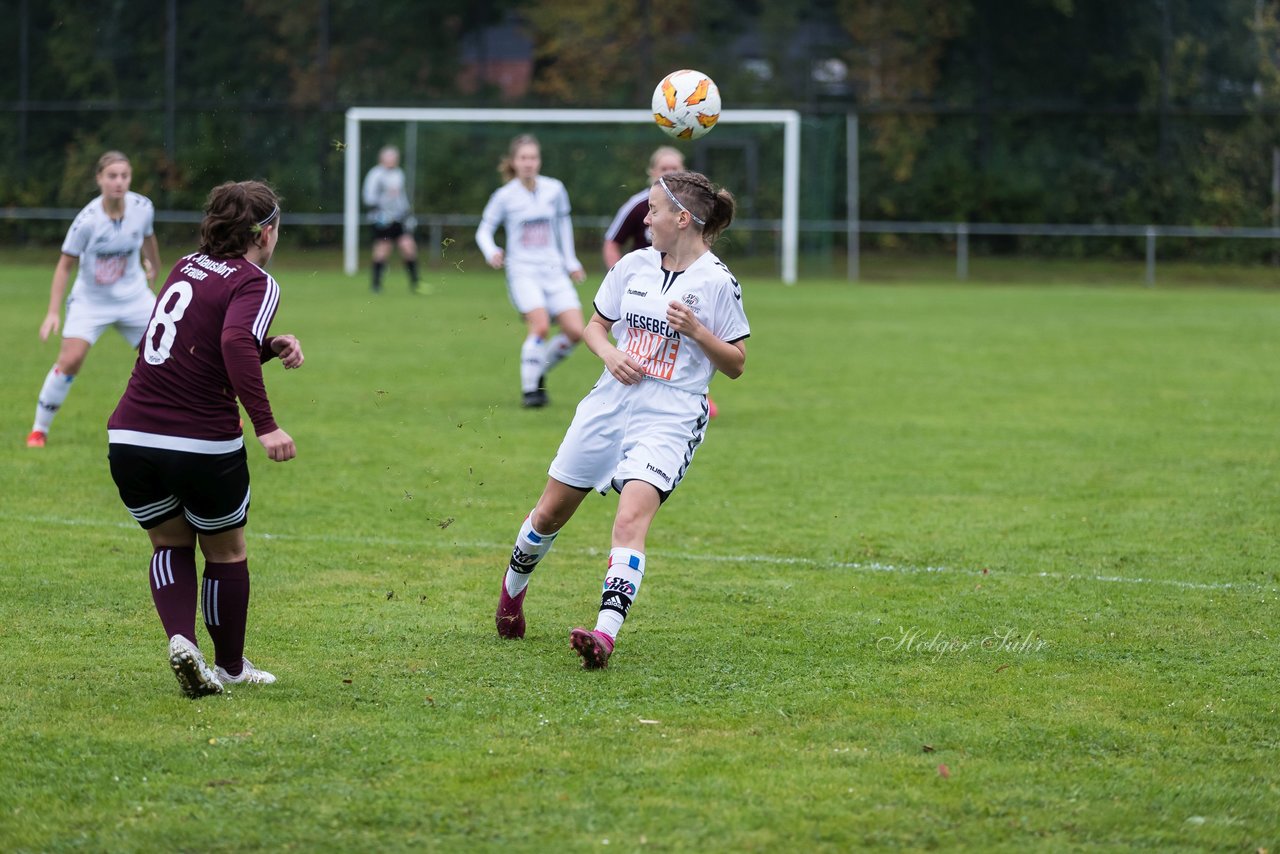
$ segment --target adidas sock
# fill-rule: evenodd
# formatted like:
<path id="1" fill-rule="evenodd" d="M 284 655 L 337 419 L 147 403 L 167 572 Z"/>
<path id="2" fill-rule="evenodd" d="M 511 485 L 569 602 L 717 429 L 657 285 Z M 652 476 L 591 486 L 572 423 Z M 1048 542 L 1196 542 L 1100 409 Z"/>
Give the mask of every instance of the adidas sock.
<path id="1" fill-rule="evenodd" d="M 568 356 L 576 346 L 564 333 L 559 333 L 546 346 L 542 371 L 545 375 Z"/>
<path id="2" fill-rule="evenodd" d="M 197 571 L 193 548 L 156 548 L 150 562 L 150 589 L 154 604 L 163 626 L 167 639 L 180 634 L 196 645 L 195 621 L 197 597 Z"/>
<path id="3" fill-rule="evenodd" d="M 609 564 L 606 574 L 596 628 L 612 638 L 616 637 L 638 592 L 644 575 L 645 555 L 632 549 L 616 547 L 610 550 Z"/>
<path id="4" fill-rule="evenodd" d="M 374 262 L 372 266 L 372 290 L 377 291 L 381 290 L 383 274 L 386 266 L 385 262 Z"/>
<path id="5" fill-rule="evenodd" d="M 521 357 L 520 374 L 522 391 L 526 393 L 535 391 L 538 387 L 538 381 L 544 370 L 544 340 L 531 334 L 526 337 L 521 349 Z"/>
<path id="6" fill-rule="evenodd" d="M 65 401 L 75 376 L 63 374 L 55 364 L 48 373 L 40 391 L 32 430 L 48 433 L 55 416 Z"/>
<path id="7" fill-rule="evenodd" d="M 557 534 L 543 535 L 535 531 L 531 524 L 531 512 L 525 519 L 518 534 L 504 582 L 507 593 L 512 597 L 518 596 L 527 586 L 531 574 L 540 560 L 550 551 Z"/>
<path id="8" fill-rule="evenodd" d="M 234 676 L 239 675 L 243 665 L 243 654 L 250 589 L 250 580 L 246 559 L 238 562 L 217 563 L 206 560 L 202 596 L 204 622 L 215 647 L 215 663 Z"/>

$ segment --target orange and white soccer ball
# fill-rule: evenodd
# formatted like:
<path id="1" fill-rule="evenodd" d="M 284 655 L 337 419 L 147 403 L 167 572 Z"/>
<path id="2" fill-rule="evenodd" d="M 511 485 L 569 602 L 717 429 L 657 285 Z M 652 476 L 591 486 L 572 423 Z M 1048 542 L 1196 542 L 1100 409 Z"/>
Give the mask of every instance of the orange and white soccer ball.
<path id="1" fill-rule="evenodd" d="M 721 110 L 721 98 L 717 87 L 710 77 L 696 70 L 683 69 L 668 74 L 658 85 L 654 92 L 652 106 L 655 122 L 664 132 L 678 139 L 697 139 L 709 132 L 717 123 Z"/>

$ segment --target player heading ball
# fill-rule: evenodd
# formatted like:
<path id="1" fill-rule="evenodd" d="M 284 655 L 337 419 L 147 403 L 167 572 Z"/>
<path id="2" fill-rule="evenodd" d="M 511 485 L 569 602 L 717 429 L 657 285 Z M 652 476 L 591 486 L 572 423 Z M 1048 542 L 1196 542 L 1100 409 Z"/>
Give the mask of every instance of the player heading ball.
<path id="1" fill-rule="evenodd" d="M 582 336 L 589 350 L 602 360 L 605 369 L 596 385 L 581 402 L 552 463 L 543 493 L 521 527 L 503 581 L 495 620 L 500 637 L 522 638 L 526 628 L 523 604 L 530 576 L 589 491 L 618 491 L 619 498 L 595 629 L 574 628 L 569 641 L 587 669 L 603 668 L 609 660 L 619 631 L 638 594 L 645 571 L 646 534 L 658 510 L 686 474 L 708 424 L 707 386 L 717 370 L 734 380 L 744 372 L 749 328 L 738 281 L 710 247 L 734 218 L 734 197 L 697 172 L 679 171 L 660 177 L 649 190 L 646 223 L 652 231 L 652 246 L 628 253 L 608 272 L 594 299 L 594 312 Z"/>

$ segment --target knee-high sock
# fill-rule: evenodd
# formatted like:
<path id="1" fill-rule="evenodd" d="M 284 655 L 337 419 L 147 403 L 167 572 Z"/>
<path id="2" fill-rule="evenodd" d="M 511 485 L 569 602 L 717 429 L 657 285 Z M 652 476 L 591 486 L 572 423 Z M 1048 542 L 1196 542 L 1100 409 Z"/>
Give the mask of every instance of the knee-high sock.
<path id="1" fill-rule="evenodd" d="M 203 584 L 202 603 L 204 621 L 215 648 L 215 662 L 233 676 L 241 673 L 250 589 L 250 579 L 246 560 L 221 563 L 206 561 Z"/>
<path id="2" fill-rule="evenodd" d="M 547 373 L 567 357 L 577 345 L 563 333 L 559 333 L 547 343 L 545 347 L 543 373 Z"/>
<path id="3" fill-rule="evenodd" d="M 616 637 L 637 595 L 644 575 L 645 555 L 632 549 L 614 547 L 611 551 L 603 588 L 596 629 L 612 637 Z"/>
<path id="4" fill-rule="evenodd" d="M 55 364 L 48 373 L 39 394 L 32 431 L 49 433 L 54 417 L 66 399 L 75 376 L 63 374 Z"/>
<path id="5" fill-rule="evenodd" d="M 197 600 L 197 571 L 193 548 L 166 548 L 155 548 L 149 567 L 149 584 L 154 604 L 163 626 L 167 639 L 180 634 L 196 645 L 195 621 Z"/>
<path id="6" fill-rule="evenodd" d="M 520 369 L 521 387 L 523 392 L 531 392 L 536 390 L 538 386 L 538 381 L 544 370 L 545 357 L 544 355 L 545 343 L 543 339 L 531 334 L 526 337 L 521 349 L 521 362 Z"/>
<path id="7" fill-rule="evenodd" d="M 532 527 L 531 514 L 525 518 L 516 540 L 504 581 L 508 595 L 512 597 L 518 596 L 527 586 L 530 576 L 540 561 L 550 550 L 557 534 L 542 535 Z"/>

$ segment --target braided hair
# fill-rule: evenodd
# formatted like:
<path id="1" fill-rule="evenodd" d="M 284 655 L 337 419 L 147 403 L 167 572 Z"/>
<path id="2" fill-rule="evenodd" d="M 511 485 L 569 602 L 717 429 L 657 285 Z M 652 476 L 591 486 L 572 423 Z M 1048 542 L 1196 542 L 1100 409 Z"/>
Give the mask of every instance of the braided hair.
<path id="1" fill-rule="evenodd" d="M 710 246 L 731 223 L 735 212 L 735 198 L 726 188 L 714 186 L 701 172 L 679 171 L 665 174 L 661 179 L 668 189 L 695 218 L 695 226 L 701 227 L 704 241 Z"/>

